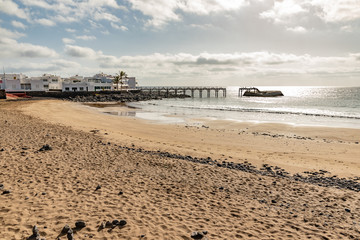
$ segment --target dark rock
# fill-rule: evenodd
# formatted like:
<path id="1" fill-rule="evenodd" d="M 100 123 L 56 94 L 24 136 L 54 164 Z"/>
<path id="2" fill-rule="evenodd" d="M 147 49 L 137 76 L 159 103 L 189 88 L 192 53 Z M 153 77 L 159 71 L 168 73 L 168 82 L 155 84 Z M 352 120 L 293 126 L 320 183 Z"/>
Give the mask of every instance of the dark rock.
<path id="1" fill-rule="evenodd" d="M 106 221 L 105 226 L 106 227 L 112 227 L 112 223 L 110 221 Z"/>
<path id="2" fill-rule="evenodd" d="M 67 233 L 67 239 L 70 240 L 74 240 L 73 232 L 71 228 L 70 228 Z"/>
<path id="3" fill-rule="evenodd" d="M 100 189 L 101 189 L 101 185 L 98 185 L 95 190 L 96 191 Z"/>
<path id="4" fill-rule="evenodd" d="M 207 235 L 208 233 L 208 231 L 202 231 L 203 235 Z"/>
<path id="5" fill-rule="evenodd" d="M 276 200 L 272 200 L 270 201 L 274 204 L 278 202 Z"/>
<path id="6" fill-rule="evenodd" d="M 204 236 L 204 234 L 200 232 L 194 232 L 191 234 L 191 238 L 196 239 L 202 239 Z"/>
<path id="7" fill-rule="evenodd" d="M 47 151 L 52 150 L 52 147 L 47 144 L 45 145 L 44 145 L 38 150 L 41 151 Z"/>
<path id="8" fill-rule="evenodd" d="M 80 229 L 86 227 L 86 223 L 84 221 L 80 220 L 78 220 L 78 222 L 77 220 L 75 224 L 76 228 L 78 228 Z"/>
<path id="9" fill-rule="evenodd" d="M 1 148 L 0 151 L 1 152 L 5 151 L 5 149 L 3 148 Z"/>
<path id="10" fill-rule="evenodd" d="M 125 226 L 127 223 L 127 221 L 125 220 L 120 220 L 119 224 L 117 225 L 121 226 Z"/>
<path id="11" fill-rule="evenodd" d="M 119 225 L 120 221 L 118 220 L 113 220 L 112 223 L 114 225 Z"/>
<path id="12" fill-rule="evenodd" d="M 65 225 L 62 230 L 61 233 L 63 234 L 67 234 L 70 229 L 71 229 L 69 225 Z"/>
<path id="13" fill-rule="evenodd" d="M 351 210 L 347 208 L 345 208 L 346 213 L 347 212 L 351 212 Z"/>
<path id="14" fill-rule="evenodd" d="M 12 192 L 9 190 L 4 190 L 2 193 L 2 195 L 9 194 Z"/>
<path id="15" fill-rule="evenodd" d="M 1 191 L 4 187 L 4 185 L 2 184 L 0 184 L 0 189 Z"/>
<path id="16" fill-rule="evenodd" d="M 34 236 L 39 236 L 39 231 L 36 225 L 34 225 L 32 229 L 33 235 Z"/>
<path id="17" fill-rule="evenodd" d="M 117 194 L 119 195 L 123 195 L 123 192 L 121 191 Z"/>

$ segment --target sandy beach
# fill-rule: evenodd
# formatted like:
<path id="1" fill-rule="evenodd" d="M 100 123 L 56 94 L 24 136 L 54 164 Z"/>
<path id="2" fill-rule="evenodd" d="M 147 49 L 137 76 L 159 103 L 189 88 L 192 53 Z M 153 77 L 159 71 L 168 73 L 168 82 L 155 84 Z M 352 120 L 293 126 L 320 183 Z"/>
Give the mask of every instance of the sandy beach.
<path id="1" fill-rule="evenodd" d="M 0 126 L 1 130 L 0 149 L 0 182 L 1 186 L 0 205 L 0 239 L 26 239 L 32 235 L 32 226 L 37 225 L 41 238 L 52 239 L 68 239 L 62 230 L 66 224 L 74 229 L 74 239 L 191 239 L 192 232 L 199 231 L 198 239 L 232 239 L 360 239 L 360 192 L 345 187 L 323 186 L 290 177 L 270 176 L 223 167 L 222 162 L 249 163 L 258 169 L 271 165 L 284 169 L 291 176 L 305 172 L 321 172 L 317 177 L 335 176 L 353 180 L 352 184 L 360 181 L 354 177 L 360 177 L 360 144 L 360 129 L 314 128 L 272 124 L 257 124 L 196 120 L 199 124 L 186 125 L 156 124 L 132 117 L 121 117 L 102 113 L 100 109 L 60 100 L 0 101 Z M 195 159 L 213 159 L 207 165 L 191 160 Z M 125 220 L 127 224 L 104 224 L 114 220 Z M 86 227 L 74 227 L 77 220 L 85 221 Z M 190 156 L 184 159 L 161 153 L 169 153 L 179 156 Z M 212 164 L 214 159 L 220 164 Z"/>

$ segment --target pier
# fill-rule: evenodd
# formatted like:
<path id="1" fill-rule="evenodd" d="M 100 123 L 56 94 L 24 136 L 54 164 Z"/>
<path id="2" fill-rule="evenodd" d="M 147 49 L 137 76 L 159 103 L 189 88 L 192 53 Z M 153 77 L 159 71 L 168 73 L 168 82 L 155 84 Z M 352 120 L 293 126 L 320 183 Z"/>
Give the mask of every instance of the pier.
<path id="1" fill-rule="evenodd" d="M 136 89 L 138 89 L 142 91 L 147 91 L 151 94 L 152 93 L 156 93 L 160 96 L 162 92 L 163 93 L 167 96 L 171 93 L 175 93 L 173 94 L 178 95 L 178 93 L 187 94 L 185 93 L 190 92 L 192 98 L 194 98 L 195 94 L 197 90 L 200 98 L 204 97 L 203 96 L 204 92 L 209 99 L 211 96 L 211 91 L 213 91 L 216 98 L 219 97 L 219 93 L 221 90 L 223 98 L 224 97 L 226 97 L 226 88 L 224 87 L 140 87 Z"/>

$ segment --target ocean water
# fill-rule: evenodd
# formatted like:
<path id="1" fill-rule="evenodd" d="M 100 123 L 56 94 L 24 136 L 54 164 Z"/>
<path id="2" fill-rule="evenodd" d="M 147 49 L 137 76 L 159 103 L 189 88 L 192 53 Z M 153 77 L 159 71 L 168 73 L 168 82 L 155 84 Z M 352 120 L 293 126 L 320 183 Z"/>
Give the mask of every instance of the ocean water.
<path id="1" fill-rule="evenodd" d="M 224 99 L 220 90 L 219 98 L 215 98 L 213 91 L 211 98 L 207 98 L 203 92 L 203 99 L 196 95 L 195 98 L 177 99 L 168 99 L 131 103 L 128 105 L 138 109 L 134 115 L 139 118 L 161 122 L 178 123 L 185 122 L 190 119 L 215 119 L 257 123 L 282 123 L 303 126 L 320 126 L 354 128 L 360 128 L 360 87 L 345 88 L 339 87 L 259 87 L 260 90 L 281 90 L 285 96 L 281 97 L 268 98 L 260 97 L 238 97 L 238 91 L 239 87 L 227 87 L 227 95 Z"/>

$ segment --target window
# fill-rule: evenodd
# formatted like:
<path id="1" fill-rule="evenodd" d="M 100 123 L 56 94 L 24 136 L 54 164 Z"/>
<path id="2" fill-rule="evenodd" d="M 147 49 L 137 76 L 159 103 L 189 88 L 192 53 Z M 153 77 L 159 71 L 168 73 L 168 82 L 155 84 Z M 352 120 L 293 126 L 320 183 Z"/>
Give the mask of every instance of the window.
<path id="1" fill-rule="evenodd" d="M 43 82 L 48 82 L 48 80 L 47 79 L 43 79 Z"/>
<path id="2" fill-rule="evenodd" d="M 21 89 L 24 90 L 31 90 L 31 84 L 29 83 L 23 83 L 25 84 L 21 84 Z M 13 85 L 13 88 L 16 88 L 16 85 Z"/>
<path id="3" fill-rule="evenodd" d="M 85 89 L 82 87 L 80 87 L 79 90 L 82 91 Z"/>
<path id="4" fill-rule="evenodd" d="M 69 91 L 70 90 L 69 87 L 65 87 L 65 91 Z"/>
<path id="5" fill-rule="evenodd" d="M 52 79 L 52 82 L 58 82 L 58 79 Z"/>
<path id="6" fill-rule="evenodd" d="M 49 88 L 49 85 L 44 85 L 44 88 Z"/>
<path id="7" fill-rule="evenodd" d="M 73 87 L 72 90 L 72 91 L 76 92 L 74 91 L 77 91 L 77 87 Z"/>

